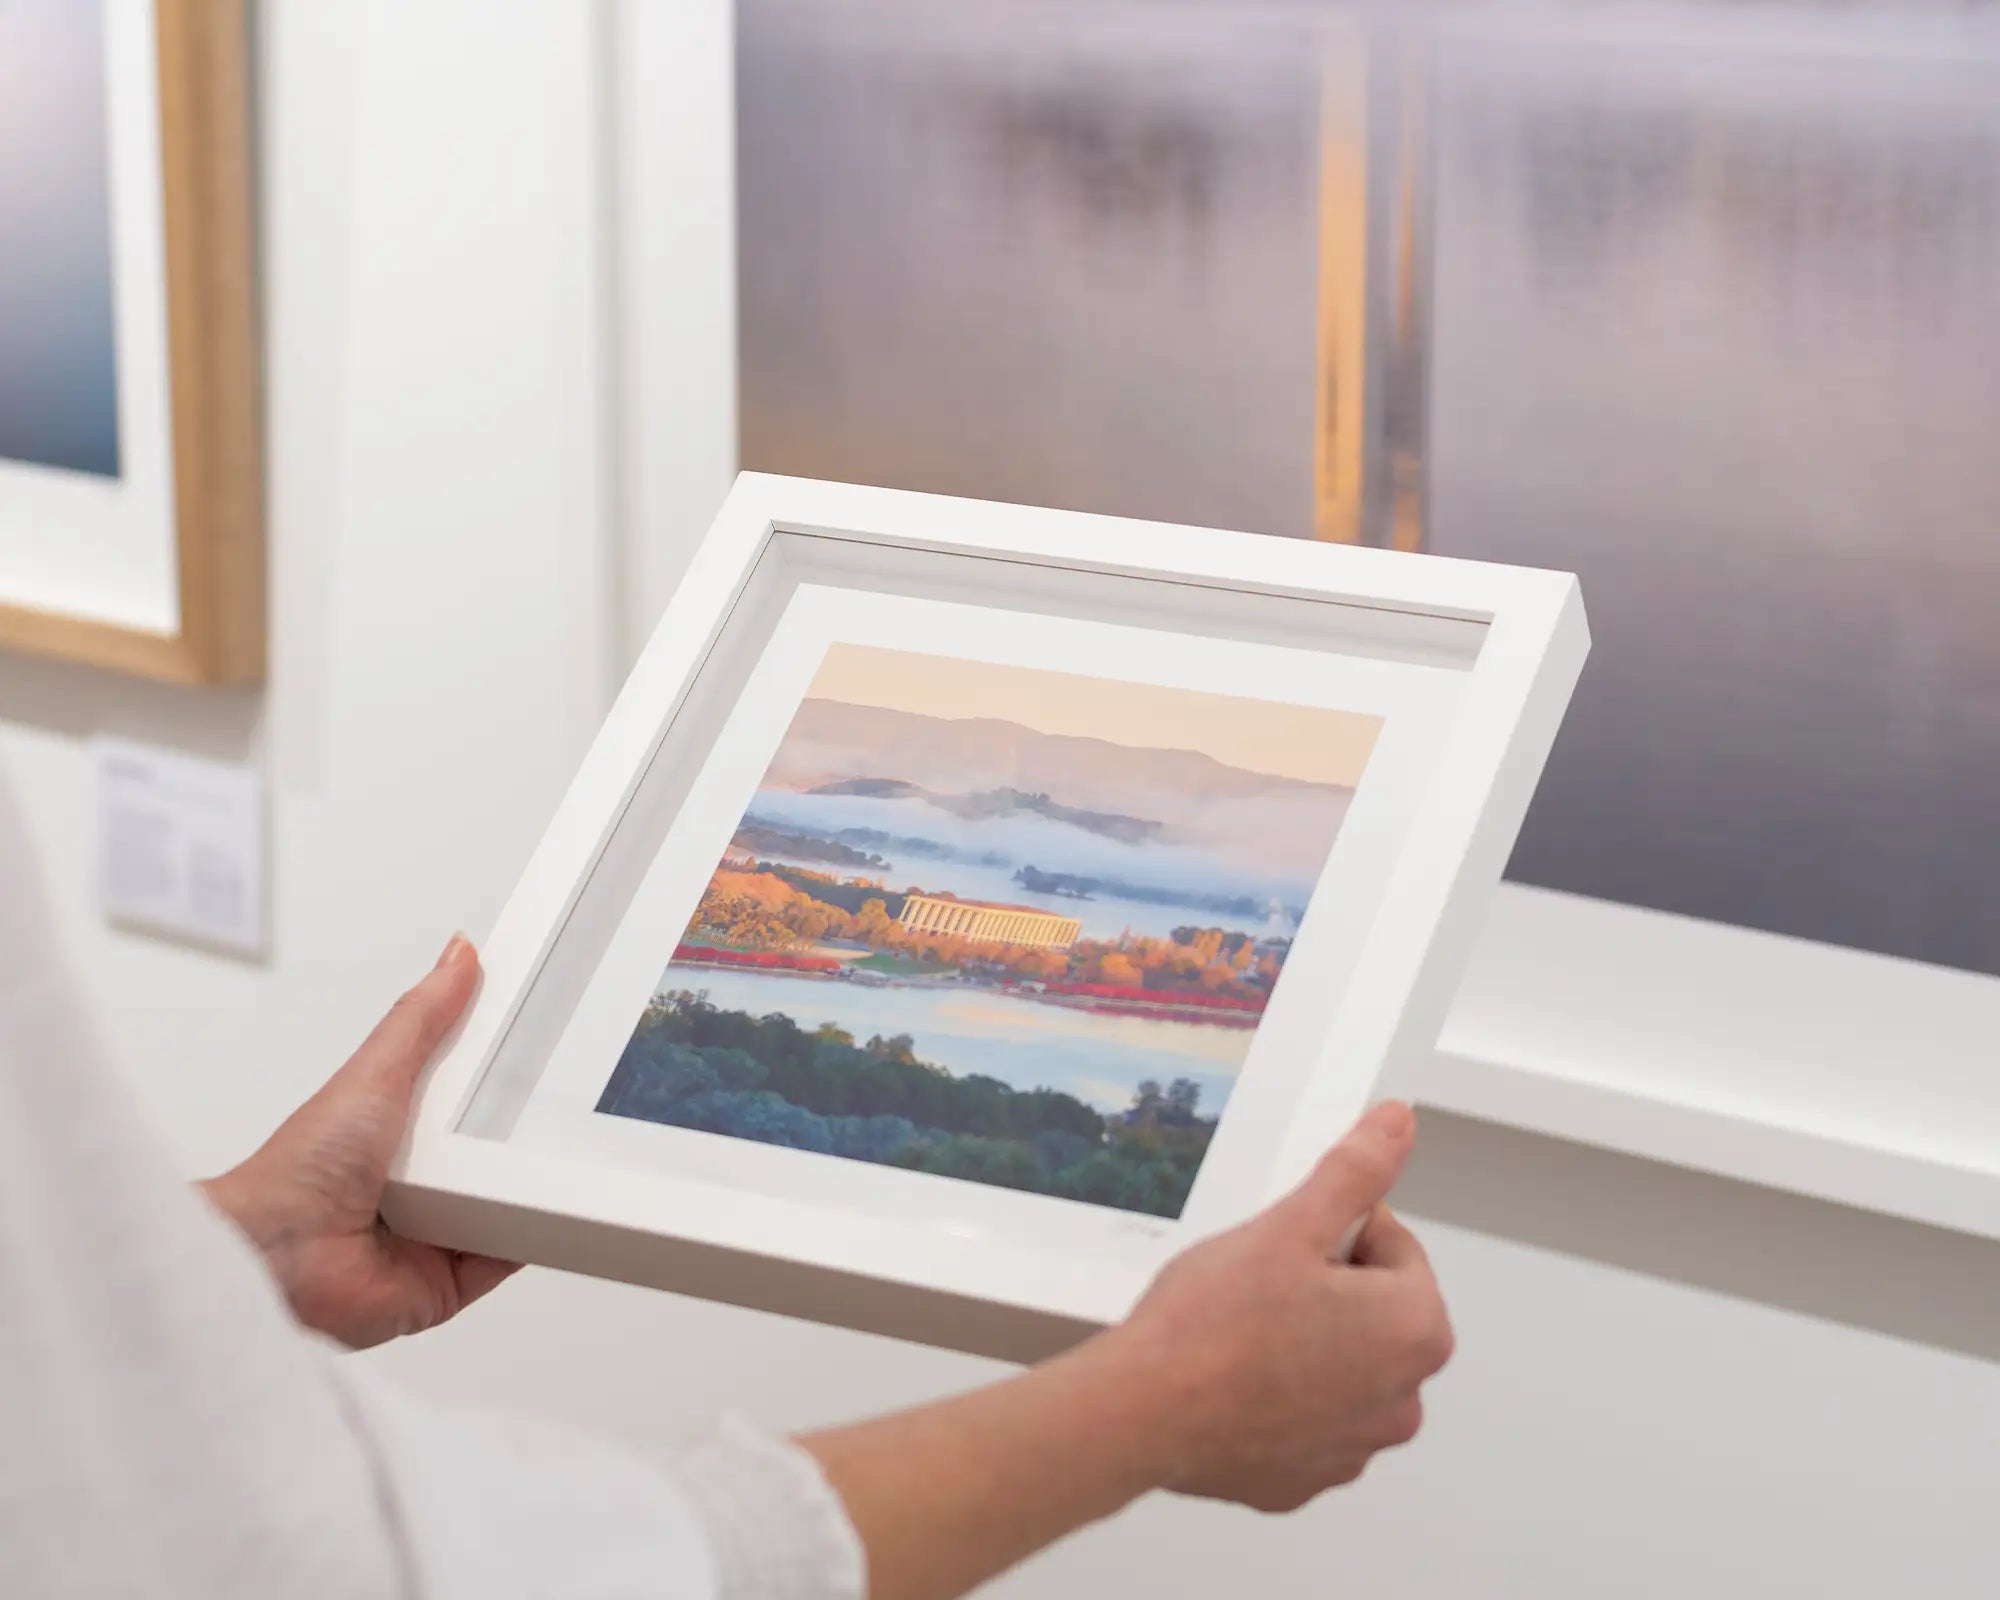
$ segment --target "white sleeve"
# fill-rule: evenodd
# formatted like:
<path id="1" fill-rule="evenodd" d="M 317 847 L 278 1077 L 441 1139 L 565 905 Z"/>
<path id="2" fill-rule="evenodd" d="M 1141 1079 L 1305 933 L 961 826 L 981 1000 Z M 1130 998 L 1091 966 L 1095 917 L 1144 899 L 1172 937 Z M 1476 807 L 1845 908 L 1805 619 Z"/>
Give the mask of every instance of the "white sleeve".
<path id="1" fill-rule="evenodd" d="M 676 1463 L 654 1464 L 605 1444 L 532 1423 L 437 1410 L 390 1388 L 372 1372 L 297 1327 L 252 1249 L 179 1176 L 110 1069 L 58 966 L 20 823 L 0 774 L 0 1553 L 8 1593 L 189 1598 L 403 1596 L 413 1600 L 500 1600 L 553 1594 L 603 1600 L 860 1600 L 862 1553 L 834 1494 L 802 1450 L 732 1425 Z"/>
<path id="2" fill-rule="evenodd" d="M 862 1600 L 865 1584 L 860 1546 L 837 1498 L 808 1454 L 733 1417 L 659 1467 L 557 1429 L 502 1415 L 443 1411 L 415 1403 L 354 1363 L 344 1363 L 341 1374 L 359 1431 L 376 1455 L 395 1531 L 423 1600 L 492 1600 L 498 1596 L 558 1594 L 580 1600 L 621 1600 L 627 1596 L 714 1596 L 716 1600 Z"/>

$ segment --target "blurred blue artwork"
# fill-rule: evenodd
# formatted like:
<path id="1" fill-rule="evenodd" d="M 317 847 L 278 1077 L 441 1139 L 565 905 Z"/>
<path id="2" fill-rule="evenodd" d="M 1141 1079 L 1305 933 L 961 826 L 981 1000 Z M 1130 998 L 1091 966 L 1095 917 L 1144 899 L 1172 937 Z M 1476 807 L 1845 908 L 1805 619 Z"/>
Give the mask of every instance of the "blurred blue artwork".
<path id="1" fill-rule="evenodd" d="M 121 466 L 115 331 L 104 19 L 101 0 L 5 0 L 0 5 L 0 460 L 116 478 Z"/>

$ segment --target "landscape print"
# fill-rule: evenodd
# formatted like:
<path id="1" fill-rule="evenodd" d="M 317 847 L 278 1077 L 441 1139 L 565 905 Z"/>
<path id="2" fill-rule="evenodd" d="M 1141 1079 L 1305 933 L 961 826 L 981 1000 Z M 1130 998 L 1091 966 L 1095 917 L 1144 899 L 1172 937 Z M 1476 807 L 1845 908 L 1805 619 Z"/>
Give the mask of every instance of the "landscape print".
<path id="1" fill-rule="evenodd" d="M 855 644 L 831 645 L 598 1102 L 601 1112 L 1170 1218 L 1181 1213 L 1380 730 L 1377 717 Z"/>

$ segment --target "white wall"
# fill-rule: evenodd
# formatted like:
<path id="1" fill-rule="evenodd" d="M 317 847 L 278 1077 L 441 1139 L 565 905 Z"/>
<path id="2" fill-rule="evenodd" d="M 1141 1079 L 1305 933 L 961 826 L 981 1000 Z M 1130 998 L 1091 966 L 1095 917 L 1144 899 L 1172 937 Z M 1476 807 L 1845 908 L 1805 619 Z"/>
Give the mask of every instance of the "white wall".
<path id="1" fill-rule="evenodd" d="M 489 924 L 587 736 L 627 572 L 663 558 L 611 546 L 612 482 L 597 430 L 608 376 L 596 180 L 600 15 L 583 5 L 489 7 L 473 0 L 381 0 L 365 8 L 264 7 L 260 86 L 275 602 L 273 682 L 262 697 L 178 693 L 10 658 L 0 662 L 0 758 L 23 789 L 56 883 L 66 935 L 149 1102 L 193 1170 L 242 1151 L 336 1061 L 455 926 Z M 1426 1436 L 1348 1493 L 1287 1522 L 1162 1500 L 1071 1543 L 999 1587 L 1007 1595 L 1502 1596 L 1989 1596 L 2000 1586 L 1988 1515 L 2000 1463 L 2000 1249 L 1437 1116 L 1409 1189 L 1452 1295 L 1463 1353 L 1436 1389 Z M 374 1358 L 415 1386 L 450 1400 L 528 1408 L 650 1443 L 714 1406 L 794 1427 L 920 1399 L 992 1374 L 983 1363 L 606 1285 L 531 1272 L 457 1326 Z M 101 728 L 261 761 L 273 788 L 275 954 L 246 965 L 100 928 L 88 906 L 86 736 Z M 689 267 L 687 323 L 727 322 L 711 263 Z M 705 394 L 688 395 L 696 426 L 714 424 Z"/>
<path id="2" fill-rule="evenodd" d="M 603 509 L 599 496 L 594 256 L 579 244 L 594 229 L 589 105 L 594 65 L 581 9 L 460 4 L 262 8 L 258 105 L 273 589 L 271 686 L 264 696 L 180 692 L 10 657 L 0 660 L 0 744 L 45 840 L 73 943 L 168 1129 L 197 1162 L 216 1162 L 267 1124 L 327 1057 L 462 922 L 481 928 L 499 909 L 509 869 L 533 841 L 594 721 Z M 86 901 L 89 792 L 79 739 L 98 727 L 263 762 L 273 793 L 274 955 L 265 967 L 223 961 L 96 927 Z"/>

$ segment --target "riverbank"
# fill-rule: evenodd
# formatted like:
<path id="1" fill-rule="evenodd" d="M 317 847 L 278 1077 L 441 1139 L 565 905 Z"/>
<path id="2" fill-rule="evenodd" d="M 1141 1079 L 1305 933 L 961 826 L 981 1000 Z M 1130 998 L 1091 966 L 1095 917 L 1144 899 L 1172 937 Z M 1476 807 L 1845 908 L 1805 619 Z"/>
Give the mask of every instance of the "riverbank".
<path id="1" fill-rule="evenodd" d="M 676 966 L 667 970 L 658 986 L 660 1001 L 678 991 L 703 993 L 712 1005 L 758 1017 L 782 1012 L 812 1031 L 829 1025 L 861 1041 L 909 1036 L 915 1055 L 962 1075 L 989 1075 L 1024 1091 L 1049 1086 L 1075 1095 L 1107 1114 L 1122 1111 L 1143 1082 L 1193 1077 L 1203 1085 L 1203 1114 L 1215 1114 L 1225 1105 L 1254 1035 L 1242 1028 L 1189 1025 L 1169 1018 L 1109 1014 L 1038 1002 L 995 988 L 946 982 L 886 987 L 805 975 L 720 966 L 700 968 Z"/>
<path id="2" fill-rule="evenodd" d="M 914 989 L 980 993 L 1107 1017 L 1129 1017 L 1192 1025 L 1254 1030 L 1262 1018 L 1263 1004 L 1225 996 L 1168 994 L 1135 986 L 1057 982 L 1037 983 L 984 979 L 961 971 L 899 974 L 870 970 L 852 958 L 781 951 L 745 951 L 683 943 L 675 949 L 673 964 L 680 968 L 755 972 L 876 989 Z"/>

